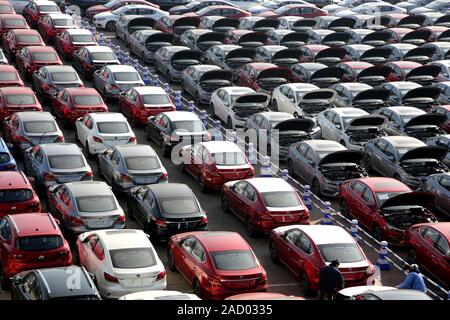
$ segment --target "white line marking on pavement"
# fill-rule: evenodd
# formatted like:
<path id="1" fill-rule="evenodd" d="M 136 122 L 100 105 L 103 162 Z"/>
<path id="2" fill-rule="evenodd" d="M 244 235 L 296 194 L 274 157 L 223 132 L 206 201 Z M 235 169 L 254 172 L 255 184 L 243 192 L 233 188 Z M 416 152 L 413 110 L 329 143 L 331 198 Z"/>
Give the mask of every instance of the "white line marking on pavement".
<path id="1" fill-rule="evenodd" d="M 299 283 L 287 283 L 285 284 L 269 284 L 268 287 L 280 287 L 295 286 L 299 286 Z"/>

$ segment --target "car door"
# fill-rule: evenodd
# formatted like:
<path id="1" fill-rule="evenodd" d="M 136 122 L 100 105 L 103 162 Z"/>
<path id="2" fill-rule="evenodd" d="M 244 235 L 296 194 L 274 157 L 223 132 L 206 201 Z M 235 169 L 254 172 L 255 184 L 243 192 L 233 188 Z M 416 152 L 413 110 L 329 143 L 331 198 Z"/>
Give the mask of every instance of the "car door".
<path id="1" fill-rule="evenodd" d="M 435 247 L 439 241 L 440 235 L 434 228 L 424 226 L 419 229 L 420 238 L 417 242 L 415 248 L 416 256 L 419 263 L 427 270 L 432 273 L 436 272 L 436 263 L 435 261 L 439 253 Z"/>
<path id="2" fill-rule="evenodd" d="M 434 190 L 432 189 L 435 200 L 436 206 L 443 212 L 450 212 L 450 203 L 449 199 L 448 194 L 450 190 L 450 177 L 447 175 L 442 175 L 436 179 L 435 188 Z"/>
<path id="3" fill-rule="evenodd" d="M 449 266 L 450 246 L 448 240 L 443 234 L 439 232 L 437 238 L 433 244 L 434 252 L 430 255 L 432 265 L 430 269 L 433 274 L 444 283 L 448 283 L 448 279 L 450 279 L 449 272 L 448 274 Z"/>
<path id="4" fill-rule="evenodd" d="M 1 260 L 3 264 L 7 264 L 8 262 L 9 255 L 11 252 L 14 245 L 13 241 L 11 241 L 12 237 L 11 232 L 11 228 L 9 222 L 6 218 L 4 218 L 0 220 L 0 260 Z"/>
<path id="5" fill-rule="evenodd" d="M 306 144 L 302 143 L 299 144 L 298 143 L 294 149 L 293 148 L 293 153 L 291 157 L 292 164 L 294 168 L 295 174 L 297 174 L 303 171 L 305 159 L 305 156 L 308 148 Z"/>
<path id="6" fill-rule="evenodd" d="M 95 234 L 91 234 L 90 236 L 89 234 L 87 241 L 82 243 L 81 246 L 78 246 L 79 250 L 79 259 L 80 265 L 84 267 L 89 273 L 96 274 L 97 270 L 94 269 L 95 265 L 93 262 L 95 248 L 99 239 L 97 235 Z"/>
<path id="7" fill-rule="evenodd" d="M 300 259 L 299 248 L 298 244 L 302 233 L 299 229 L 292 229 L 285 232 L 284 237 L 284 245 L 280 246 L 279 251 L 280 258 L 281 258 L 289 269 L 295 274 L 299 274 L 300 270 L 296 269 L 297 264 L 296 260 Z"/>
<path id="8" fill-rule="evenodd" d="M 188 237 L 181 239 L 179 243 L 179 252 L 173 255 L 174 261 L 177 268 L 190 282 L 191 280 L 192 271 L 188 269 L 192 266 L 192 250 L 195 245 L 197 241 L 194 237 L 188 235 Z"/>
<path id="9" fill-rule="evenodd" d="M 107 165 L 104 166 L 102 173 L 105 177 L 107 181 L 112 184 L 114 180 L 114 177 L 117 176 L 120 164 L 120 155 L 118 151 L 116 150 L 115 149 L 109 157 L 105 157 L 106 163 Z"/>
<path id="10" fill-rule="evenodd" d="M 65 207 L 67 202 L 67 198 L 70 197 L 68 192 L 65 186 L 64 185 L 60 185 L 53 189 L 51 193 L 51 197 L 48 197 L 49 201 L 48 202 L 49 210 L 55 218 L 62 222 L 65 221 L 64 217 Z"/>
<path id="11" fill-rule="evenodd" d="M 140 225 L 144 228 L 147 224 L 151 215 L 151 211 L 153 207 L 154 209 L 155 204 L 155 200 L 153 197 L 151 192 L 145 189 L 141 192 L 138 195 L 137 208 L 137 212 L 136 219 Z"/>
<path id="12" fill-rule="evenodd" d="M 191 254 L 186 256 L 186 276 L 192 284 L 195 278 L 196 280 L 196 275 L 201 272 L 203 272 L 203 266 L 206 260 L 206 254 L 205 250 L 201 244 L 197 239 L 192 246 Z"/>
<path id="13" fill-rule="evenodd" d="M 385 157 L 384 156 L 385 160 L 382 166 L 383 172 L 387 177 L 392 177 L 396 174 L 397 170 L 397 164 L 399 160 L 397 152 L 394 148 L 389 142 L 383 152 Z"/>
<path id="14" fill-rule="evenodd" d="M 335 117 L 335 113 L 331 110 L 327 110 L 321 115 L 323 116 L 318 117 L 318 123 L 321 129 L 322 137 L 324 139 L 331 139 L 332 133 L 332 127 L 334 127 L 332 121 Z"/>
<path id="15" fill-rule="evenodd" d="M 83 118 L 76 122 L 77 136 L 80 142 L 86 147 L 88 146 L 85 143 L 87 139 L 88 134 L 88 130 L 93 127 L 93 123 L 90 115 L 85 115 Z"/>
<path id="16" fill-rule="evenodd" d="M 213 100 L 214 109 L 213 111 L 216 116 L 221 120 L 225 122 L 227 119 L 229 113 L 230 105 L 227 101 L 224 101 L 228 98 L 226 98 L 227 94 L 225 90 L 219 89 L 217 92 L 216 96 L 217 98 Z"/>
<path id="17" fill-rule="evenodd" d="M 303 156 L 305 161 L 303 163 L 302 174 L 302 178 L 306 181 L 304 182 L 312 183 L 312 182 L 316 175 L 315 169 L 318 164 L 316 160 L 316 156 L 314 150 L 310 147 L 308 145 L 305 155 Z"/>
<path id="18" fill-rule="evenodd" d="M 240 181 L 233 185 L 233 186 L 228 194 L 228 198 L 227 199 L 231 210 L 238 216 L 242 218 L 243 217 L 241 207 L 240 207 L 244 201 L 243 198 L 244 198 L 244 194 L 247 183 L 244 181 Z"/>
<path id="19" fill-rule="evenodd" d="M 355 208 L 355 212 L 357 212 L 360 222 L 365 226 L 370 229 L 371 229 L 375 217 L 374 216 L 375 213 L 373 209 L 376 205 L 375 198 L 370 188 L 364 185 L 361 195 L 361 200 L 354 203 Z"/>
<path id="20" fill-rule="evenodd" d="M 198 79 L 198 72 L 193 68 L 189 68 L 186 72 L 187 75 L 184 80 L 186 81 L 183 83 L 186 90 L 191 96 L 195 96 L 195 88 L 196 82 Z"/>
<path id="21" fill-rule="evenodd" d="M 371 163 L 372 169 L 380 173 L 384 173 L 384 168 L 385 156 L 383 152 L 387 145 L 386 141 L 382 139 L 378 139 L 374 141 L 373 142 L 373 146 L 372 150 L 370 150 L 369 154 L 371 159 Z"/>
<path id="22" fill-rule="evenodd" d="M 352 181 L 349 186 L 349 192 L 347 192 L 347 196 L 345 200 L 345 204 L 346 204 L 349 215 L 359 220 L 361 215 L 360 208 L 361 210 L 361 204 L 358 202 L 361 202 L 361 199 L 364 189 L 365 186 L 361 183 L 357 181 Z"/>
<path id="23" fill-rule="evenodd" d="M 115 151 L 115 149 L 111 148 L 105 150 L 102 154 L 99 154 L 98 160 L 99 164 L 99 168 L 100 170 L 99 174 L 103 175 L 108 182 L 112 181 L 111 180 L 112 174 L 112 158 Z"/>

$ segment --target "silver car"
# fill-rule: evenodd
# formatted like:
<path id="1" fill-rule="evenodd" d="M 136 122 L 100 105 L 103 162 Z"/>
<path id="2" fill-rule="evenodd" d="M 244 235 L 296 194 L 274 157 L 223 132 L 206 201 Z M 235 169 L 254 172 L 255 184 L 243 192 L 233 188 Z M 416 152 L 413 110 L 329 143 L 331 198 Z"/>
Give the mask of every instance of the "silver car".
<path id="1" fill-rule="evenodd" d="M 363 165 L 367 171 L 374 170 L 386 177 L 392 177 L 404 183 L 414 190 L 418 190 L 422 188 L 425 181 L 429 175 L 434 174 L 448 172 L 449 170 L 442 161 L 448 151 L 444 148 L 427 146 L 425 143 L 415 138 L 406 136 L 389 136 L 374 139 L 366 143 L 364 150 L 366 154 Z"/>
<path id="2" fill-rule="evenodd" d="M 112 98 L 117 99 L 121 93 L 133 87 L 138 86 L 143 86 L 144 82 L 138 72 L 133 66 L 125 65 L 108 65 L 103 67 L 99 70 L 95 71 L 93 76 L 94 80 L 94 86 L 103 96 L 105 100 Z"/>
<path id="3" fill-rule="evenodd" d="M 190 66 L 200 64 L 202 57 L 202 53 L 198 51 L 189 49 L 188 47 L 182 46 L 167 46 L 159 49 L 155 54 L 155 59 L 154 66 L 156 70 L 167 76 L 169 82 L 180 82 L 182 77 L 183 70 Z"/>
<path id="4" fill-rule="evenodd" d="M 113 190 L 126 193 L 131 188 L 137 186 L 158 183 L 168 183 L 168 174 L 157 155 L 154 149 L 148 145 L 121 145 L 109 148 L 99 155 L 98 162 L 98 172 L 112 185 Z"/>
<path id="5" fill-rule="evenodd" d="M 450 217 L 450 173 L 442 173 L 438 174 L 430 175 L 427 179 L 424 184 L 424 191 L 430 192 L 434 197 L 434 208 Z"/>
<path id="6" fill-rule="evenodd" d="M 102 229 L 123 229 L 125 226 L 125 216 L 124 212 L 111 189 L 105 182 L 95 181 L 83 181 L 81 182 L 74 182 L 56 185 L 49 188 L 47 196 L 48 200 L 48 210 L 53 216 L 59 220 L 63 228 L 72 234 L 77 235 L 84 232 Z"/>
<path id="7" fill-rule="evenodd" d="M 24 154 L 24 164 L 25 172 L 34 178 L 38 186 L 47 188 L 54 185 L 62 183 L 78 181 L 93 181 L 93 173 L 81 150 L 76 144 L 64 143 L 55 144 L 51 143 L 34 146 L 26 150 Z"/>
<path id="8" fill-rule="evenodd" d="M 339 196 L 339 184 L 346 180 L 360 178 L 368 176 L 365 170 L 359 165 L 364 156 L 364 152 L 353 150 L 349 150 L 337 142 L 329 140 L 311 140 L 307 141 L 302 141 L 291 145 L 288 152 L 287 161 L 288 170 L 290 175 L 296 175 L 309 185 L 311 185 L 311 189 L 314 194 L 335 197 Z"/>
<path id="9" fill-rule="evenodd" d="M 166 46 L 171 46 L 174 41 L 174 36 L 168 33 L 164 33 L 158 30 L 137 30 L 130 36 L 129 43 L 130 50 L 136 55 L 144 59 L 145 63 L 154 63 L 155 57 L 155 52 L 160 48 Z"/>
<path id="10" fill-rule="evenodd" d="M 444 134 L 446 135 L 441 135 L 428 139 L 426 142 L 427 145 L 432 146 L 441 147 L 447 149 L 448 151 L 443 161 L 446 166 L 450 168 L 450 134 Z"/>
<path id="11" fill-rule="evenodd" d="M 116 24 L 116 29 L 115 31 L 116 37 L 122 40 L 126 43 L 128 43 L 128 39 L 127 36 L 129 36 L 128 27 L 128 25 L 133 19 L 141 17 L 138 15 L 122 15 L 124 16 L 120 17 Z"/>

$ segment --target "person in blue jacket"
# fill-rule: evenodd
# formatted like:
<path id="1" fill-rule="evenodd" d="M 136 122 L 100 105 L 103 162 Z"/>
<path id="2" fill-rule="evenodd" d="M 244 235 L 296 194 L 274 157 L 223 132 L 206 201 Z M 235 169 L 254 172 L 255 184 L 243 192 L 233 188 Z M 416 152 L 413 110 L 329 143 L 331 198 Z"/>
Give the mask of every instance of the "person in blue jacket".
<path id="1" fill-rule="evenodd" d="M 418 290 L 423 292 L 426 293 L 427 291 L 426 285 L 422 275 L 417 264 L 411 264 L 413 265 L 406 264 L 403 268 L 403 269 L 407 275 L 403 282 L 399 284 L 396 288 L 401 289 L 409 289 Z"/>

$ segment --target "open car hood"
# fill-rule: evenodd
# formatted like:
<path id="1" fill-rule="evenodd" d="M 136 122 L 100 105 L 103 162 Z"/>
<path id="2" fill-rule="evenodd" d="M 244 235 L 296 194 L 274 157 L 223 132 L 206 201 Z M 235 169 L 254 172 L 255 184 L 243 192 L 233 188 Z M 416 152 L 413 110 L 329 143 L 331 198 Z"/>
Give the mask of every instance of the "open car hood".
<path id="1" fill-rule="evenodd" d="M 437 39 L 437 41 L 449 41 L 450 39 L 450 29 L 448 30 L 447 30 L 441 33 Z"/>
<path id="2" fill-rule="evenodd" d="M 341 68 L 337 67 L 328 67 L 326 68 L 320 69 L 314 72 L 310 77 L 310 81 L 319 79 L 324 78 L 330 78 L 341 79 L 345 71 Z"/>
<path id="3" fill-rule="evenodd" d="M 331 103 L 335 100 L 336 96 L 337 95 L 335 91 L 330 89 L 318 89 L 305 93 L 303 96 L 300 101 L 300 104 L 305 103 L 310 103 L 316 101 L 326 101 L 327 103 Z"/>
<path id="4" fill-rule="evenodd" d="M 431 146 L 425 146 L 421 147 L 415 148 L 407 152 L 400 158 L 400 162 L 402 162 L 406 160 L 419 159 L 435 159 L 439 161 L 442 161 L 446 155 L 448 151 L 448 149 L 447 148 Z"/>
<path id="5" fill-rule="evenodd" d="M 360 60 L 365 62 L 372 63 L 385 63 L 391 55 L 393 50 L 391 48 L 387 47 L 375 47 L 377 48 L 373 48 L 366 51 L 361 55 Z"/>
<path id="6" fill-rule="evenodd" d="M 172 34 L 166 33 L 160 32 L 162 33 L 156 33 L 151 35 L 146 38 L 145 45 L 146 45 L 157 42 L 164 42 L 171 43 L 171 45 L 174 41 L 174 37 Z"/>
<path id="7" fill-rule="evenodd" d="M 207 81 L 212 80 L 218 80 L 231 81 L 231 80 L 233 76 L 233 72 L 229 70 L 209 70 L 211 71 L 207 71 L 200 77 L 199 82 Z"/>
<path id="8" fill-rule="evenodd" d="M 427 208 L 433 201 L 434 197 L 430 193 L 426 192 L 407 192 L 395 196 L 387 200 L 381 205 L 379 209 L 383 209 L 391 207 L 402 206 L 407 206 L 412 205 L 421 206 Z"/>
<path id="9" fill-rule="evenodd" d="M 381 30 L 387 28 L 389 28 L 395 26 L 395 21 L 391 16 L 385 15 L 378 15 L 370 18 L 365 21 L 363 25 L 364 28 L 375 30 Z"/>
<path id="10" fill-rule="evenodd" d="M 383 116 L 377 115 L 366 115 L 354 119 L 349 122 L 347 126 L 347 130 L 364 127 L 379 127 L 383 125 L 387 119 Z"/>
<path id="11" fill-rule="evenodd" d="M 279 59 L 281 63 L 282 61 L 283 60 L 293 59 L 293 63 L 297 63 L 300 57 L 303 56 L 303 51 L 302 51 L 298 49 L 291 48 L 287 48 L 289 49 L 284 49 L 277 52 L 272 56 L 272 63 L 276 64 Z"/>
<path id="12" fill-rule="evenodd" d="M 328 29 L 332 30 L 336 30 L 353 29 L 356 27 L 357 21 L 355 18 L 349 17 L 341 17 L 341 18 L 331 21 L 328 26 Z"/>
<path id="13" fill-rule="evenodd" d="M 329 34 L 324 37 L 321 42 L 321 44 L 326 45 L 328 45 L 332 47 L 340 47 L 345 45 L 348 44 L 351 39 L 351 35 L 349 33 L 343 32 L 335 32 L 330 34 Z"/>
<path id="14" fill-rule="evenodd" d="M 241 58 L 247 58 L 251 59 L 254 57 L 255 53 L 255 49 L 253 48 L 237 48 L 232 50 L 226 55 L 225 60 L 226 61 L 230 59 Z"/>
<path id="15" fill-rule="evenodd" d="M 408 78 L 415 77 L 429 76 L 433 78 L 434 78 L 439 75 L 440 71 L 441 71 L 441 67 L 436 65 L 423 65 L 425 66 L 418 67 L 412 70 L 406 75 L 406 79 L 408 80 Z"/>
<path id="16" fill-rule="evenodd" d="M 266 18 L 255 22 L 255 23 L 252 28 L 252 30 L 257 31 L 267 31 L 269 30 L 278 28 L 279 24 L 279 20 L 275 19 L 270 19 Z"/>
<path id="17" fill-rule="evenodd" d="M 437 19 L 436 20 L 433 25 L 439 26 L 443 26 L 450 27 L 450 14 L 447 14 L 442 16 Z"/>
<path id="18" fill-rule="evenodd" d="M 154 28 L 156 24 L 156 20 L 152 18 L 148 17 L 136 17 L 128 22 L 127 27 L 127 28 L 138 27 L 149 27 Z"/>
<path id="19" fill-rule="evenodd" d="M 198 43 L 207 42 L 218 42 L 222 43 L 225 38 L 225 34 L 223 33 L 221 33 L 212 31 L 207 33 L 200 35 L 197 40 L 197 45 Z"/>
<path id="20" fill-rule="evenodd" d="M 408 51 L 405 55 L 403 59 L 406 60 L 419 62 L 425 62 L 429 61 L 431 57 L 435 54 L 436 50 L 435 47 L 417 47 L 419 48 L 414 48 Z"/>
<path id="21" fill-rule="evenodd" d="M 320 51 L 316 54 L 315 61 L 319 63 L 322 63 L 328 66 L 330 66 L 341 62 L 344 57 L 346 56 L 347 52 L 347 50 L 343 48 L 339 47 L 332 47 Z"/>
<path id="22" fill-rule="evenodd" d="M 227 31 L 230 30 L 237 29 L 240 23 L 241 22 L 237 19 L 231 18 L 223 18 L 218 20 L 213 24 L 212 29 L 213 31 L 217 31 L 221 32 L 227 30 Z"/>
<path id="23" fill-rule="evenodd" d="M 321 166 L 332 163 L 350 163 L 359 164 L 363 158 L 364 156 L 364 152 L 356 150 L 341 150 L 339 151 L 333 152 L 327 155 L 320 161 L 318 165 Z"/>
<path id="24" fill-rule="evenodd" d="M 404 43 L 409 43 L 413 44 L 418 45 L 424 44 L 429 39 L 432 34 L 431 30 L 425 29 L 418 29 L 420 30 L 415 30 L 406 34 L 402 39 L 401 42 Z"/>
<path id="25" fill-rule="evenodd" d="M 297 21 L 296 21 L 291 28 L 291 30 L 298 31 L 304 31 L 308 30 L 313 29 L 317 26 L 318 21 L 314 19 L 302 19 Z"/>
<path id="26" fill-rule="evenodd" d="M 261 71 L 258 75 L 256 79 L 257 80 L 259 80 L 267 78 L 282 78 L 287 79 L 290 74 L 290 70 L 289 68 L 279 67 L 272 67 L 274 68 L 269 68 Z"/>
<path id="27" fill-rule="evenodd" d="M 390 91 L 386 89 L 380 88 L 375 88 L 371 89 L 368 89 L 363 91 L 359 93 L 353 98 L 353 103 L 358 102 L 362 104 L 366 101 L 371 101 L 376 100 L 385 102 L 386 101 L 387 101 L 390 95 Z"/>
<path id="28" fill-rule="evenodd" d="M 258 32 L 251 32 L 241 36 L 238 41 L 238 45 L 242 45 L 244 43 L 249 43 L 253 42 L 260 43 L 264 44 L 267 39 L 267 35 L 268 36 L 266 33 Z"/>
<path id="29" fill-rule="evenodd" d="M 387 32 L 383 31 L 378 31 L 368 34 L 363 38 L 361 42 L 362 44 L 366 44 L 374 46 L 381 46 L 387 43 L 388 39 L 389 39 L 389 35 Z"/>
<path id="30" fill-rule="evenodd" d="M 388 66 L 374 66 L 362 70 L 358 76 L 357 77 L 357 81 L 360 82 L 369 81 L 373 79 L 381 77 L 382 79 L 386 79 L 389 74 L 391 73 L 392 69 Z"/>
<path id="31" fill-rule="evenodd" d="M 303 45 L 307 43 L 308 43 L 310 37 L 307 33 L 299 32 L 292 32 L 294 33 L 285 34 L 280 41 L 280 45 L 285 45 L 283 46 L 291 47 L 295 46 L 295 47 Z"/>
<path id="32" fill-rule="evenodd" d="M 171 61 L 180 60 L 196 60 L 200 61 L 202 57 L 202 52 L 201 52 L 197 50 L 185 49 L 187 50 L 182 50 L 177 52 L 172 55 L 171 60 Z"/>
<path id="33" fill-rule="evenodd" d="M 410 99 L 423 98 L 429 98 L 433 100 L 437 99 L 442 91 L 439 88 L 428 86 L 425 87 L 419 87 L 411 90 L 407 92 L 403 98 L 403 101 Z"/>
<path id="34" fill-rule="evenodd" d="M 408 15 L 400 20 L 397 24 L 397 27 L 401 28 L 405 28 L 416 29 L 423 26 L 427 19 L 426 16 L 420 15 Z"/>
<path id="35" fill-rule="evenodd" d="M 410 121 L 406 123 L 405 128 L 414 126 L 427 125 L 433 125 L 438 126 L 447 120 L 447 116 L 443 114 L 425 114 L 414 117 Z"/>
<path id="36" fill-rule="evenodd" d="M 259 104 L 263 107 L 267 107 L 270 102 L 270 95 L 265 93 L 260 92 L 256 92 L 254 93 L 250 93 L 244 94 L 238 97 L 234 102 L 232 108 L 236 108 L 243 107 L 247 106 L 251 104 Z"/>
<path id="37" fill-rule="evenodd" d="M 314 121 L 309 119 L 290 119 L 282 121 L 272 128 L 281 131 L 300 131 L 308 133 L 312 130 L 315 125 Z"/>
<path id="38" fill-rule="evenodd" d="M 173 22 L 172 28 L 187 26 L 191 26 L 197 28 L 199 27 L 200 23 L 200 17 L 182 17 Z"/>

